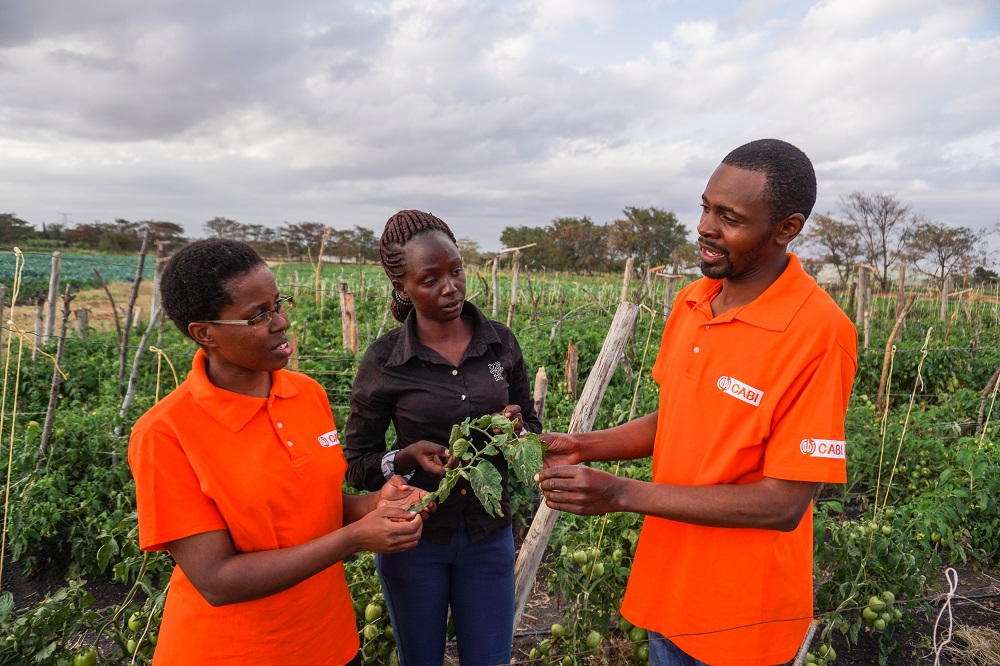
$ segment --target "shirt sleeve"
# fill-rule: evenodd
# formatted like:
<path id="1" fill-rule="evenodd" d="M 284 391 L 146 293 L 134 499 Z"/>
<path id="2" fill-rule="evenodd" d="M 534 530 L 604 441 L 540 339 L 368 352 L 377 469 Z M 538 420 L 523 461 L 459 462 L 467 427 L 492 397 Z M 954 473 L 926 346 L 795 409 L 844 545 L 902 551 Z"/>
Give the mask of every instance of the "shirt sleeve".
<path id="1" fill-rule="evenodd" d="M 509 332 L 509 343 L 512 361 L 512 370 L 509 390 L 510 404 L 518 404 L 521 408 L 521 417 L 526 429 L 537 434 L 542 432 L 542 426 L 539 416 L 535 413 L 534 398 L 530 388 L 526 366 L 521 348 L 513 332 Z"/>
<path id="2" fill-rule="evenodd" d="M 168 542 L 194 535 L 228 528 L 213 500 L 202 492 L 199 479 L 178 440 L 151 427 L 132 431 L 129 446 L 129 463 L 136 482 L 137 509 L 140 547 L 144 550 L 163 550 Z"/>
<path id="3" fill-rule="evenodd" d="M 844 423 L 856 369 L 856 357 L 835 341 L 817 362 L 804 370 L 790 391 L 786 407 L 782 410 L 768 440 L 764 464 L 764 475 L 773 478 L 807 481 L 838 483 L 846 483 L 846 449 Z"/>
<path id="4" fill-rule="evenodd" d="M 380 489 L 386 481 L 381 468 L 382 459 L 386 452 L 385 436 L 391 420 L 391 398 L 377 389 L 381 384 L 381 367 L 371 346 L 362 358 L 352 389 L 343 450 L 348 463 L 346 481 L 356 489 L 374 491 Z"/>

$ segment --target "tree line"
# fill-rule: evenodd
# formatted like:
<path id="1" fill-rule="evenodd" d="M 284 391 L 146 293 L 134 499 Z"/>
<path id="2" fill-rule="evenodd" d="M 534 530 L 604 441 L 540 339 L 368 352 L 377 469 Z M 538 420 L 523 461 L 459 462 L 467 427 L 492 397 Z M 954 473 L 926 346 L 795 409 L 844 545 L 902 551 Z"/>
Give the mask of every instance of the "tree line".
<path id="1" fill-rule="evenodd" d="M 996 259 L 988 248 L 987 233 L 936 222 L 916 213 L 893 194 L 856 192 L 840 197 L 838 213 L 813 214 L 792 249 L 802 256 L 807 269 L 815 275 L 824 264 L 832 266 L 843 283 L 858 264 L 869 265 L 884 289 L 888 289 L 898 266 L 912 267 L 940 285 L 949 276 L 961 275 L 978 282 L 998 277 L 992 269 Z M 502 230 L 499 241 L 507 248 L 535 245 L 522 254 L 522 265 L 528 268 L 589 274 L 618 271 L 629 257 L 649 267 L 660 266 L 671 272 L 697 272 L 698 245 L 673 212 L 655 207 L 626 207 L 619 218 L 600 224 L 587 217 L 557 217 L 545 226 L 508 226 Z M 244 240 L 268 258 L 313 259 L 320 253 L 335 260 L 361 263 L 378 262 L 378 237 L 372 229 L 358 225 L 340 230 L 318 222 L 287 223 L 275 227 L 242 223 L 226 217 L 215 217 L 203 224 L 203 235 Z M 154 240 L 165 242 L 170 250 L 187 242 L 181 226 L 171 222 L 117 220 L 72 225 L 42 224 L 41 230 L 12 213 L 0 213 L 0 246 L 20 245 L 34 248 L 79 249 L 121 253 L 139 250 L 147 226 L 152 231 Z M 467 263 L 482 264 L 497 255 L 468 237 L 458 237 L 458 245 Z"/>

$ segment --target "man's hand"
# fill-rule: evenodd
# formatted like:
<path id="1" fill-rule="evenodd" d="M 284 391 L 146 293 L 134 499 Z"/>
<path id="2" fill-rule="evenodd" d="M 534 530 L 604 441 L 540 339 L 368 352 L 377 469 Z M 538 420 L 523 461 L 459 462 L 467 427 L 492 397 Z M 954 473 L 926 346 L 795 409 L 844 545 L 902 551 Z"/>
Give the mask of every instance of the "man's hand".
<path id="1" fill-rule="evenodd" d="M 570 434 L 552 432 L 539 435 L 540 439 L 548 445 L 543 460 L 544 469 L 566 465 L 575 465 L 583 461 L 577 440 Z"/>
<path id="2" fill-rule="evenodd" d="M 588 516 L 599 515 L 621 510 L 617 503 L 617 495 L 622 479 L 611 474 L 585 466 L 575 465 L 563 465 L 544 469 L 536 477 L 545 499 L 546 504 L 552 509 Z"/>
<path id="3" fill-rule="evenodd" d="M 451 456 L 447 447 L 425 440 L 419 440 L 401 450 L 396 456 L 394 466 L 397 474 L 407 474 L 419 467 L 432 476 L 439 477 L 444 477 L 447 469 L 457 464 L 457 459 Z"/>

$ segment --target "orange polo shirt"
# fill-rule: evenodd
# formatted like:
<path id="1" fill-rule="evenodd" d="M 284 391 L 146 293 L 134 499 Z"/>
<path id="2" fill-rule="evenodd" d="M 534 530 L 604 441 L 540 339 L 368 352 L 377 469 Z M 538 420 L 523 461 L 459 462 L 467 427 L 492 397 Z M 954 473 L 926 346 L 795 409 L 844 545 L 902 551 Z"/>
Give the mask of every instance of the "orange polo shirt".
<path id="1" fill-rule="evenodd" d="M 145 550 L 161 550 L 166 542 L 214 530 L 227 529 L 238 552 L 279 549 L 309 541 L 343 526 L 342 483 L 346 464 L 325 392 L 315 381 L 303 375 L 283 370 L 273 373 L 269 398 L 256 398 L 225 391 L 210 384 L 205 371 L 206 355 L 199 349 L 185 382 L 136 421 L 130 438 L 129 461 L 136 483 L 140 546 Z M 341 562 L 286 590 L 262 599 L 219 607 L 210 606 L 178 567 L 174 567 L 154 659 L 155 665 L 244 664 L 284 666 L 291 664 L 346 664 L 359 650 L 355 617 Z"/>
<path id="2" fill-rule="evenodd" d="M 856 369 L 857 333 L 851 321 L 803 269 L 793 254 L 785 271 L 761 296 L 745 306 L 713 316 L 710 303 L 722 288 L 721 280 L 701 279 L 680 292 L 665 327 L 653 377 L 661 386 L 653 459 L 653 482 L 689 486 L 753 483 L 767 477 L 792 480 L 845 483 L 844 420 Z M 812 513 L 809 509 L 796 529 L 788 533 L 763 529 L 702 527 L 654 517 L 645 518 L 621 613 L 633 623 L 664 634 L 690 655 L 709 664 L 774 665 L 792 659 L 804 636 L 813 611 L 812 578 Z"/>

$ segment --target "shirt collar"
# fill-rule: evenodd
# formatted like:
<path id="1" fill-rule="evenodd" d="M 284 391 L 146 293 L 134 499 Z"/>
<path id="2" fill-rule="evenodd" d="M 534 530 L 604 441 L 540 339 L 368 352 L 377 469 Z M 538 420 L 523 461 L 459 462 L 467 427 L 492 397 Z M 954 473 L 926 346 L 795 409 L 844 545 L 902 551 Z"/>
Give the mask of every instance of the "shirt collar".
<path id="1" fill-rule="evenodd" d="M 440 356 L 432 356 L 432 351 L 418 342 L 416 334 L 416 315 L 415 310 L 411 310 L 403 324 L 403 329 L 400 340 L 387 360 L 387 366 L 397 366 L 402 365 L 415 357 L 427 362 L 440 362 Z M 466 300 L 463 305 L 461 316 L 472 320 L 474 324 L 474 333 L 463 358 L 479 356 L 485 352 L 486 347 L 492 344 L 501 345 L 499 337 L 490 322 L 476 306 Z"/>
<path id="2" fill-rule="evenodd" d="M 815 280 L 805 272 L 798 257 L 792 253 L 787 253 L 788 264 L 780 276 L 758 297 L 746 305 L 723 314 L 718 317 L 721 321 L 739 320 L 757 327 L 775 331 L 784 331 L 794 316 L 817 286 Z M 693 309 L 709 303 L 721 290 L 722 280 L 703 278 L 695 283 L 685 300 L 688 307 Z"/>
<path id="3" fill-rule="evenodd" d="M 192 361 L 192 368 L 185 381 L 190 385 L 191 394 L 195 401 L 213 418 L 232 432 L 239 432 L 261 408 L 267 399 L 239 394 L 216 387 L 208 378 L 206 368 L 207 356 L 203 349 L 199 348 Z M 272 383 L 270 394 L 271 398 L 290 398 L 299 392 L 298 388 L 285 377 L 286 371 L 281 370 L 271 373 Z"/>

